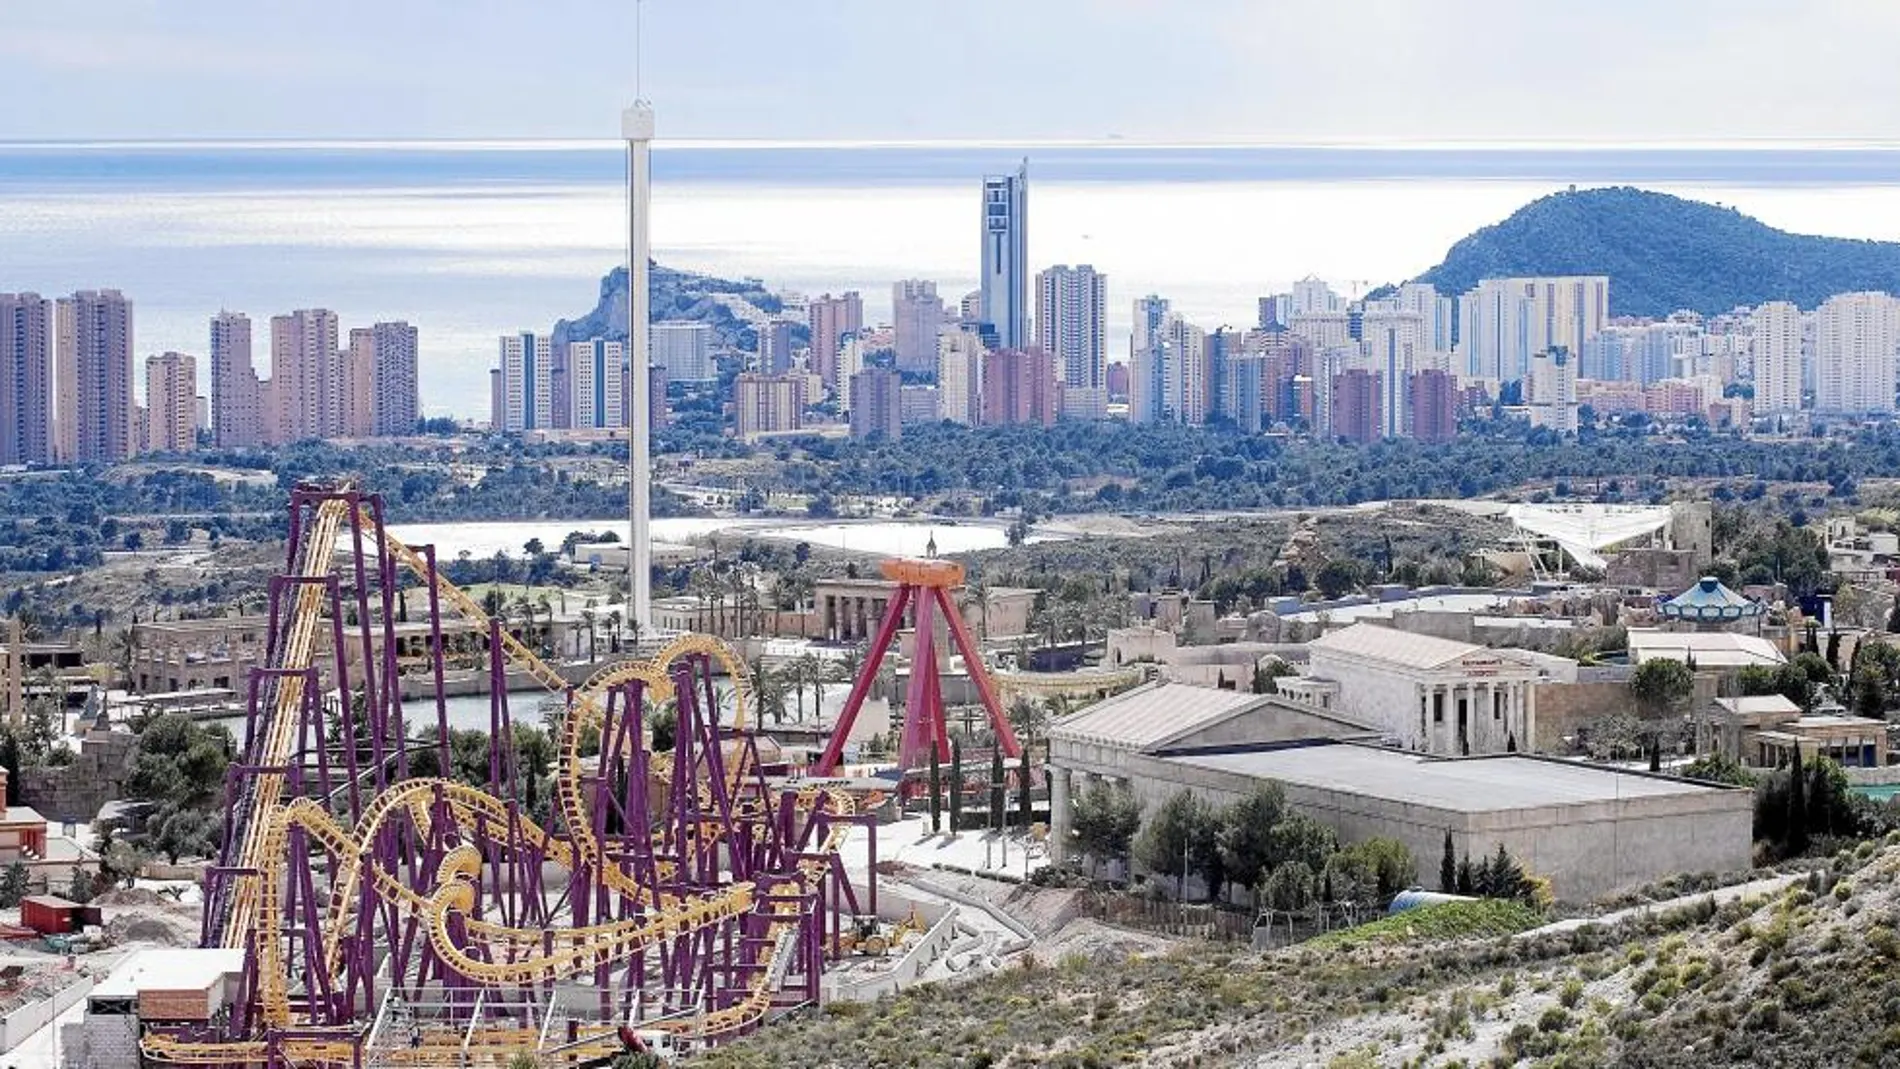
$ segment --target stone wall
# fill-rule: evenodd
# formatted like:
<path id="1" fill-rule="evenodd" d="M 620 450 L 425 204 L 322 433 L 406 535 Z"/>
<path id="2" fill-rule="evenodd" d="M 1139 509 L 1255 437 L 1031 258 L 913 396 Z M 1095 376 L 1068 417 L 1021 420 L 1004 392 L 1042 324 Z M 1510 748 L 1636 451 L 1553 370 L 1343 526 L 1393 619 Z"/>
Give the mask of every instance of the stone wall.
<path id="1" fill-rule="evenodd" d="M 1571 752 L 1563 739 L 1575 736 L 1579 729 L 1598 719 L 1623 711 L 1635 712 L 1635 708 L 1628 685 L 1623 682 L 1578 682 L 1574 683 L 1541 683 L 1535 691 L 1536 713 L 1535 736 L 1531 748 L 1533 752 L 1559 754 Z"/>
<path id="2" fill-rule="evenodd" d="M 35 809 L 51 823 L 89 824 L 106 802 L 120 799 L 136 740 L 126 732 L 92 732 L 72 764 L 66 766 L 30 768 L 21 770 L 20 796 L 22 804 Z"/>

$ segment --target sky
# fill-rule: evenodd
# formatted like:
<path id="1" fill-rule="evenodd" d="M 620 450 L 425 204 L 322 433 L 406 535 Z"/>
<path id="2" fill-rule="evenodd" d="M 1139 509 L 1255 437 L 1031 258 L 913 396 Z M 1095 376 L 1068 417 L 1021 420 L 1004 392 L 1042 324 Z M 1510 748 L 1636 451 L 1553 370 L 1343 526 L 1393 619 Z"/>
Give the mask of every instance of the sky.
<path id="1" fill-rule="evenodd" d="M 1121 138 L 1148 141 L 1461 140 L 1900 139 L 1900 70 L 1890 46 L 1900 35 L 1900 5 L 1887 0 L 1604 0 L 1558 4 L 1521 0 L 645 0 L 641 91 L 656 104 L 663 138 L 816 140 L 1031 140 Z M 634 0 L 85 0 L 0 0 L 0 139 L 385 138 L 610 138 L 635 87 Z"/>

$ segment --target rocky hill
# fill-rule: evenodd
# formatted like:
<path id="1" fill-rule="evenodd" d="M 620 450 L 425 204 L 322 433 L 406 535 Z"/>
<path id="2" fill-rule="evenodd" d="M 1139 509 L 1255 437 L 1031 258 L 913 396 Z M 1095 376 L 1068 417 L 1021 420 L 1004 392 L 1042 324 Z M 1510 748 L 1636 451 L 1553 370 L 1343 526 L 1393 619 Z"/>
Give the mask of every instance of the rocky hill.
<path id="1" fill-rule="evenodd" d="M 916 987 L 876 1005 L 840 1003 L 802 1013 L 704 1057 L 705 1069 L 828 1069 L 832 1067 L 1067 1067 L 1108 1066 L 1369 1069 L 1384 1067 L 1495 1065 L 1693 1067 L 1892 1065 L 1900 1056 L 1900 840 L 1892 835 L 1817 862 L 1815 872 L 1662 902 L 1610 922 L 1521 932 L 1523 907 L 1493 901 L 1434 906 L 1267 954 L 1191 943 L 1167 953 L 1063 953 L 1055 962 L 1027 959 L 976 981 Z"/>
<path id="2" fill-rule="evenodd" d="M 716 346 L 755 351 L 757 346 L 756 328 L 747 318 L 781 312 L 781 302 L 756 279 L 733 281 L 682 271 L 655 264 L 651 268 L 651 320 L 691 320 L 709 322 L 714 328 Z M 615 267 L 602 280 L 595 308 L 584 316 L 557 321 L 552 336 L 557 348 L 570 342 L 601 338 L 624 341 L 627 335 L 628 273 L 624 267 Z M 793 330 L 795 342 L 802 341 L 806 327 L 798 323 Z"/>
<path id="3" fill-rule="evenodd" d="M 1662 317 L 1681 308 L 1711 314 L 1781 298 L 1809 309 L 1835 293 L 1863 290 L 1900 291 L 1900 244 L 1803 235 L 1778 230 L 1733 209 L 1624 186 L 1559 193 L 1532 202 L 1502 221 L 1465 237 L 1450 249 L 1443 262 L 1420 277 L 1445 293 L 1463 293 L 1482 278 L 1539 275 L 1606 274 L 1611 277 L 1610 302 L 1613 315 Z"/>

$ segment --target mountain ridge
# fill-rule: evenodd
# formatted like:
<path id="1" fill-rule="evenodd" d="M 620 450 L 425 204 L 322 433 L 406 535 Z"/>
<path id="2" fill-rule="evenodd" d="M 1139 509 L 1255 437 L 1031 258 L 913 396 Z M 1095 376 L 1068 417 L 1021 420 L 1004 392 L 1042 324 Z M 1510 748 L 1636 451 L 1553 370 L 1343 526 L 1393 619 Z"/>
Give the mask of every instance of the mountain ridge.
<path id="1" fill-rule="evenodd" d="M 1789 300 L 1811 309 L 1833 294 L 1861 290 L 1900 291 L 1900 243 L 1798 234 L 1776 229 L 1733 208 L 1625 186 L 1558 192 L 1530 202 L 1505 219 L 1463 237 L 1448 250 L 1442 262 L 1417 277 L 1447 294 L 1462 294 L 1483 278 L 1584 274 L 1609 275 L 1611 315 L 1661 318 L 1682 309 L 1713 315 L 1771 300 Z"/>

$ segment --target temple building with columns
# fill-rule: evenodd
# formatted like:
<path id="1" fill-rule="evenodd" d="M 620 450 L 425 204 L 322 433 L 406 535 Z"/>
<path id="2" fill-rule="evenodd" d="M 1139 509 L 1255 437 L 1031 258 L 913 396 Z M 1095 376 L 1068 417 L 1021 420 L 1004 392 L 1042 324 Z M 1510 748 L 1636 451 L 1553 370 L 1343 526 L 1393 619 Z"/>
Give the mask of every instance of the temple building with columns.
<path id="1" fill-rule="evenodd" d="M 1490 648 L 1362 622 L 1309 642 L 1306 674 L 1277 680 L 1279 691 L 1297 703 L 1374 725 L 1388 746 L 1438 755 L 1465 756 L 1530 750 L 1536 724 L 1536 685 L 1544 675 L 1536 659 L 1521 651 Z"/>

